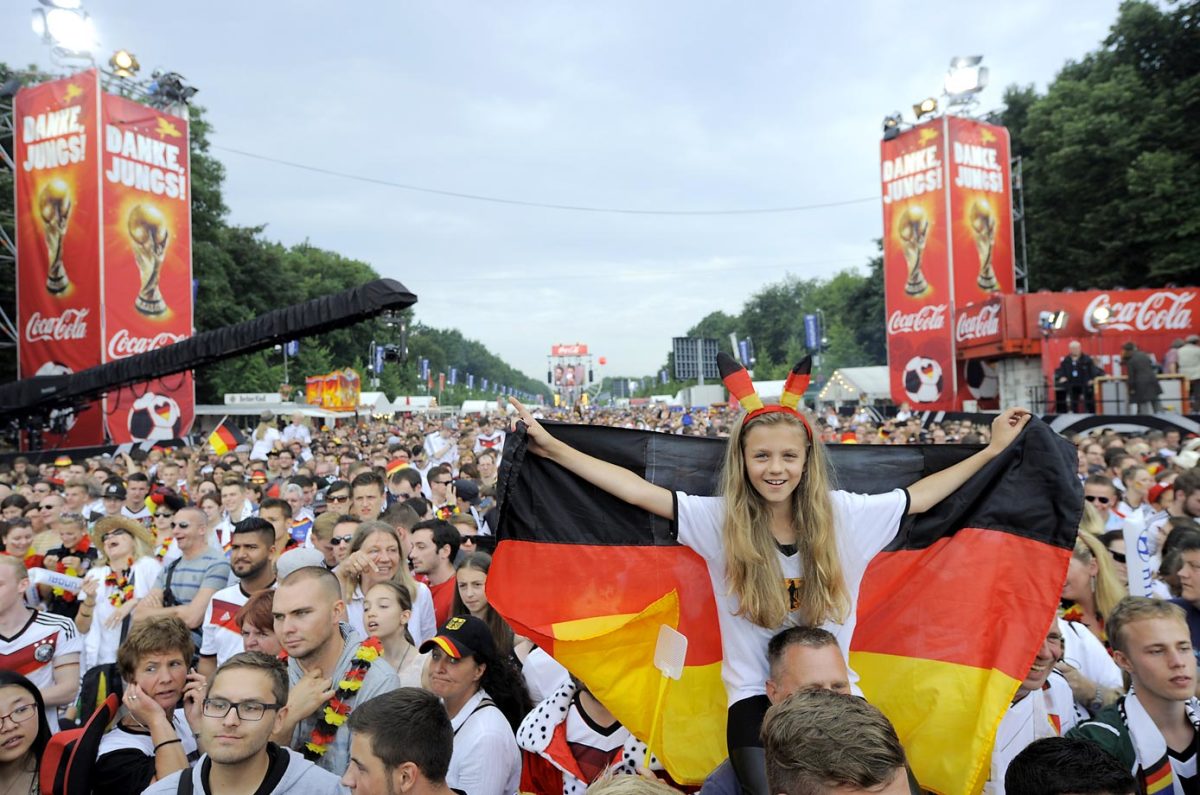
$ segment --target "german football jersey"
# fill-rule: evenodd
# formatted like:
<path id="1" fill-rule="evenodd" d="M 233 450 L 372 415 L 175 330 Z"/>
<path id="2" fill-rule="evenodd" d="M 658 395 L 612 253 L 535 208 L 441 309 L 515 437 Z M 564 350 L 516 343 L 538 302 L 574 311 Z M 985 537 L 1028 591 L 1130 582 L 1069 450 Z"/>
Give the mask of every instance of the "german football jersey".
<path id="1" fill-rule="evenodd" d="M 34 610 L 25 626 L 13 637 L 0 636 L 0 670 L 14 671 L 25 676 L 40 690 L 45 690 L 54 684 L 54 662 L 70 654 L 81 654 L 83 647 L 82 637 L 78 632 L 73 621 L 67 617 Z M 58 731 L 57 710 L 48 708 L 47 715 L 52 733 Z"/>

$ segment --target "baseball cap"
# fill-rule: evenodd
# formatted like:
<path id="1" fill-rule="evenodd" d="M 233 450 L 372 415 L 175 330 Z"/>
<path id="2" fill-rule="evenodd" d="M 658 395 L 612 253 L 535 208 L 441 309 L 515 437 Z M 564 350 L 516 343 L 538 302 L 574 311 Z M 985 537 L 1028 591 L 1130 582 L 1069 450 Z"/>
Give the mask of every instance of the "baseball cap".
<path id="1" fill-rule="evenodd" d="M 481 619 L 469 615 L 452 617 L 440 628 L 436 636 L 422 643 L 419 649 L 420 653 L 426 653 L 437 647 L 446 654 L 455 659 L 478 655 L 494 659 L 497 655 L 494 640 L 488 627 Z"/>
<path id="2" fill-rule="evenodd" d="M 1158 502 L 1159 500 L 1166 491 L 1175 489 L 1173 483 L 1165 482 L 1158 482 L 1148 490 L 1148 500 L 1154 502 Z"/>
<path id="3" fill-rule="evenodd" d="M 474 481 L 469 479 L 458 479 L 453 483 L 456 495 L 461 499 L 471 504 L 477 503 L 480 498 L 480 493 L 478 484 Z"/>
<path id="4" fill-rule="evenodd" d="M 270 421 L 274 418 L 274 414 L 269 410 L 263 410 L 260 414 L 260 420 L 265 421 Z"/>
<path id="5" fill-rule="evenodd" d="M 125 500 L 126 496 L 126 492 L 124 486 L 118 482 L 110 482 L 105 485 L 103 489 L 103 498 L 108 499 L 112 498 Z"/>
<path id="6" fill-rule="evenodd" d="M 324 567 L 324 558 L 322 553 L 315 549 L 301 547 L 286 552 L 277 559 L 276 566 L 276 573 L 277 581 L 281 581 L 298 569 L 308 567 Z"/>

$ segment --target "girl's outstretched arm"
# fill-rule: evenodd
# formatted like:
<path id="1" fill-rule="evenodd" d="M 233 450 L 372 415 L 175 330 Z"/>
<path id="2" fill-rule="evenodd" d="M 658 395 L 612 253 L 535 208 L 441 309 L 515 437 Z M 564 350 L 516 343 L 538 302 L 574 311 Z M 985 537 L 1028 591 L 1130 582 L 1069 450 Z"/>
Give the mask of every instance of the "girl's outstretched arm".
<path id="1" fill-rule="evenodd" d="M 628 503 L 666 519 L 674 519 L 674 506 L 673 495 L 669 490 L 651 483 L 631 471 L 580 452 L 554 437 L 535 419 L 521 402 L 510 396 L 508 401 L 517 411 L 519 418 L 526 424 L 530 451 L 551 460 L 597 487 Z"/>
<path id="2" fill-rule="evenodd" d="M 927 511 L 951 494 L 1016 439 L 1031 417 L 1030 411 L 1023 408 L 1011 408 L 998 415 L 992 425 L 991 441 L 985 449 L 953 466 L 922 479 L 908 488 L 910 503 L 908 513 L 915 514 Z"/>

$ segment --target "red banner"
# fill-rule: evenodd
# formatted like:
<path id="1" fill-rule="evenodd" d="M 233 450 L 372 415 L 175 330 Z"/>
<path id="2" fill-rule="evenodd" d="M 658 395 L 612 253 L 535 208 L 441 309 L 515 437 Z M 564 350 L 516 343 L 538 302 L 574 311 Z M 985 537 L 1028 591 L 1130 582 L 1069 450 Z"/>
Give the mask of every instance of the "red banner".
<path id="1" fill-rule="evenodd" d="M 105 341 L 104 360 L 111 361 L 161 348 L 191 336 L 193 329 L 188 128 L 186 120 L 121 97 L 106 95 L 102 104 L 103 158 L 101 176 L 103 196 L 103 294 Z M 113 443 L 164 440 L 187 433 L 194 417 L 194 389 L 190 372 L 110 393 L 106 406 L 108 430 Z"/>
<path id="2" fill-rule="evenodd" d="M 98 112 L 99 88 L 97 71 L 93 69 L 71 77 L 26 88 L 17 93 L 14 104 L 15 204 L 17 243 L 17 309 L 19 377 L 65 374 L 95 366 L 101 362 L 102 324 L 100 309 L 100 201 L 96 174 L 101 157 Z M 47 435 L 43 443 L 49 446 L 79 446 L 103 444 L 101 412 L 94 408 L 76 415 L 65 438 Z"/>
<path id="3" fill-rule="evenodd" d="M 571 345 L 561 344 L 556 344 L 552 345 L 552 349 L 551 356 L 557 357 L 560 356 L 583 356 L 588 355 L 588 346 L 585 344 L 576 343 Z"/>
<path id="4" fill-rule="evenodd" d="M 1093 291 L 1070 293 L 1033 293 L 1025 296 L 1025 334 L 1030 337 L 1039 337 L 1041 316 L 1061 311 L 1065 313 L 1064 326 L 1045 337 L 1042 360 L 1044 374 L 1049 380 L 1072 340 L 1080 340 L 1084 353 L 1092 356 L 1108 375 L 1121 374 L 1115 365 L 1125 341 L 1132 341 L 1160 363 L 1172 342 L 1200 332 L 1200 288 L 1175 288 L 1116 291 Z M 1099 323 L 1106 310 L 1109 316 Z"/>
<path id="5" fill-rule="evenodd" d="M 915 127 L 881 143 L 881 166 L 884 233 L 883 237 L 887 338 L 892 399 L 898 404 L 906 401 L 919 410 L 953 409 L 955 397 L 955 380 L 949 263 L 949 235 L 945 173 L 946 147 L 941 118 Z"/>
<path id="6" fill-rule="evenodd" d="M 1009 142 L 1008 132 L 1005 128 L 963 118 L 947 116 L 943 119 L 948 137 L 949 166 L 947 183 L 950 193 L 953 285 L 954 303 L 956 307 L 985 299 L 997 293 L 1013 293 L 1015 285 Z"/>

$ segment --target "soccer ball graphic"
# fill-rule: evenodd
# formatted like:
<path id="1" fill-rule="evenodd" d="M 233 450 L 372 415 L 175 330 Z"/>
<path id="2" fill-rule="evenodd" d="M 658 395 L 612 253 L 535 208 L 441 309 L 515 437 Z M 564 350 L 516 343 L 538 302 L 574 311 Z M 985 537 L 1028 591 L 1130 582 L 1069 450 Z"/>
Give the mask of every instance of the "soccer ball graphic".
<path id="1" fill-rule="evenodd" d="M 171 398 L 151 392 L 147 392 L 134 402 L 128 417 L 129 435 L 136 441 L 163 441 L 179 438 L 181 430 L 181 412 L 176 402 Z"/>
<path id="2" fill-rule="evenodd" d="M 942 369 L 939 363 L 934 360 L 924 357 L 914 357 L 906 365 L 904 371 L 904 389 L 909 400 L 914 403 L 931 403 L 937 401 L 942 393 L 944 381 Z"/>
<path id="3" fill-rule="evenodd" d="M 981 360 L 971 360 L 966 363 L 965 378 L 968 389 L 974 398 L 978 400 L 989 400 L 998 398 L 999 392 L 999 385 L 997 371 L 995 365 Z"/>

